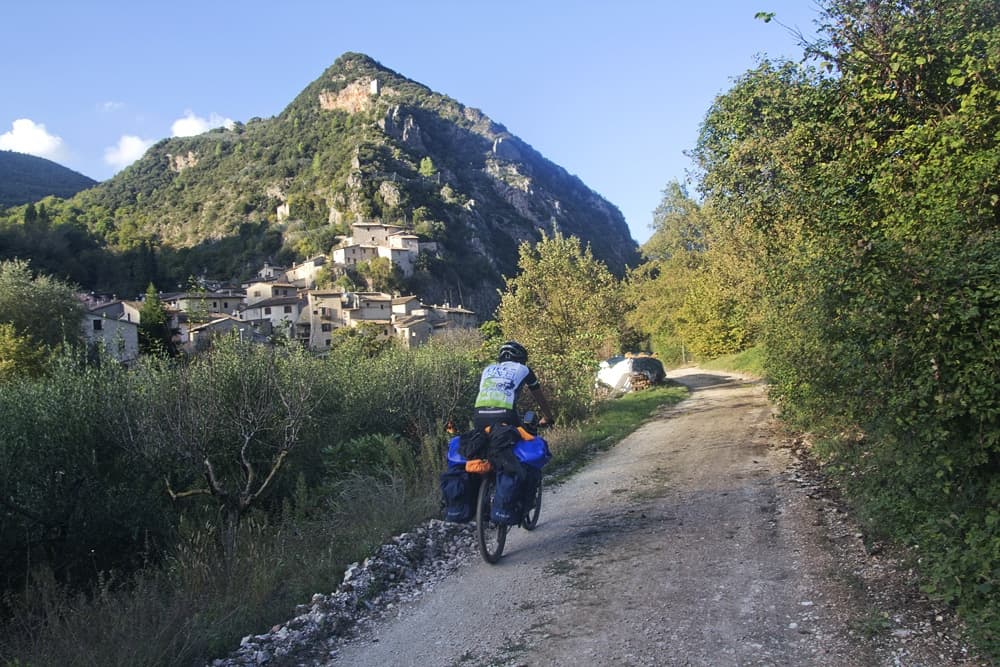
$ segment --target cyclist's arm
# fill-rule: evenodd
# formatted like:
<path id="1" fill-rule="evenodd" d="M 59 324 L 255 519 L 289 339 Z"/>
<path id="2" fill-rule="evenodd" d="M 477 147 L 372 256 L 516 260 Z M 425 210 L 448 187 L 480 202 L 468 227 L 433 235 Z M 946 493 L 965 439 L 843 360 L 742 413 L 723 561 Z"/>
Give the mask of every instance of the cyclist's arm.
<path id="1" fill-rule="evenodd" d="M 535 400 L 538 404 L 546 423 L 551 424 L 555 421 L 551 408 L 540 386 L 536 384 L 535 386 L 529 387 Z"/>

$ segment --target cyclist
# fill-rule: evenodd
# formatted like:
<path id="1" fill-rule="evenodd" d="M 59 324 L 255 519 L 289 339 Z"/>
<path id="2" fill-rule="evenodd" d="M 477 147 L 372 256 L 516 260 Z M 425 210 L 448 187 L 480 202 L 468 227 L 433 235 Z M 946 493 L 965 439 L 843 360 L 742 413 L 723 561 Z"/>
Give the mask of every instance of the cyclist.
<path id="1" fill-rule="evenodd" d="M 515 407 L 522 389 L 526 387 L 531 391 L 543 415 L 543 419 L 539 422 L 541 425 L 554 423 L 552 413 L 535 373 L 527 365 L 528 351 L 516 341 L 507 341 L 500 347 L 496 363 L 490 365 L 483 370 L 478 394 L 474 408 L 474 425 L 477 430 L 492 426 L 498 423 L 505 423 L 515 427 L 521 425 L 521 419 Z"/>

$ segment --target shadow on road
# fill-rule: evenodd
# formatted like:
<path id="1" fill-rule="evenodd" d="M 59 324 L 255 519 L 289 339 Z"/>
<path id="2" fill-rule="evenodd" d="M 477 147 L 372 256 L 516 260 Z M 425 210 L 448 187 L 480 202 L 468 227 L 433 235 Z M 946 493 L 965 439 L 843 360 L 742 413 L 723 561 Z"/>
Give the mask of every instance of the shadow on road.
<path id="1" fill-rule="evenodd" d="M 758 384 L 763 380 L 746 379 L 741 377 L 723 374 L 701 373 L 691 373 L 693 374 L 681 375 L 667 378 L 668 382 L 679 384 L 688 388 L 691 392 L 727 385 Z"/>

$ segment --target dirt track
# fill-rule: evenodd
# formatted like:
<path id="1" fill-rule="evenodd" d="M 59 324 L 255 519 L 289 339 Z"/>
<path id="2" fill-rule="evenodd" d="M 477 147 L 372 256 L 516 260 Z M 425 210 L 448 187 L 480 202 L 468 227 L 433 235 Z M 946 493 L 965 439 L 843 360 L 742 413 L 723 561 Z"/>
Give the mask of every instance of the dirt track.
<path id="1" fill-rule="evenodd" d="M 797 459 L 789 441 L 779 435 L 760 384 L 729 376 L 691 370 L 670 374 L 694 390 L 690 399 L 661 413 L 567 482 L 547 490 L 537 531 L 512 530 L 501 562 L 493 567 L 476 558 L 426 595 L 341 650 L 333 665 L 499 666 L 504 665 L 658 665 L 751 666 L 977 665 L 952 638 L 951 618 L 914 593 L 911 580 L 893 571 L 893 562 L 867 554 L 856 528 Z"/>

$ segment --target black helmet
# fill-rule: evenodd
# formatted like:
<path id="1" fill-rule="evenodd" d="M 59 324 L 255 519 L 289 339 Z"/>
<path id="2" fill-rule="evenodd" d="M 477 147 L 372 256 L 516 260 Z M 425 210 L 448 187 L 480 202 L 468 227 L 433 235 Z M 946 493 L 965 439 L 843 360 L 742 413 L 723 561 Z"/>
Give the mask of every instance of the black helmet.
<path id="1" fill-rule="evenodd" d="M 524 364 L 527 362 L 528 355 L 527 351 L 522 345 L 515 341 L 507 341 L 500 348 L 498 356 L 498 362 L 508 361 L 512 361 Z"/>

